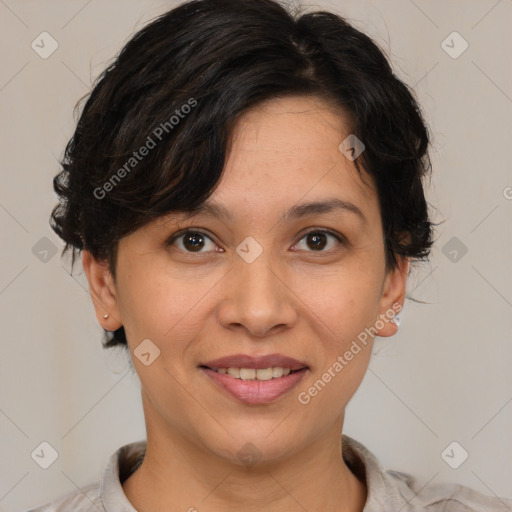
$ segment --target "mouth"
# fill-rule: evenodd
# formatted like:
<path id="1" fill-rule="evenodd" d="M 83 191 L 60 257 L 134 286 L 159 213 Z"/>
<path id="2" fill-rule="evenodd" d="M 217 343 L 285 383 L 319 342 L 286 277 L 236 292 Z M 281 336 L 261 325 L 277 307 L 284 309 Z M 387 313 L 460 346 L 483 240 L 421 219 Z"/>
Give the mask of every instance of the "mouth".
<path id="1" fill-rule="evenodd" d="M 270 355 L 256 358 L 251 356 L 241 355 L 235 355 L 198 365 L 199 369 L 222 390 L 239 401 L 248 404 L 267 404 L 275 401 L 282 397 L 293 389 L 305 375 L 309 371 L 309 367 L 304 363 L 281 355 Z"/>
<path id="2" fill-rule="evenodd" d="M 210 370 L 217 373 L 230 376 L 235 379 L 243 380 L 247 381 L 252 380 L 267 381 L 281 378 L 288 375 L 299 372 L 307 368 L 306 367 L 295 370 L 292 370 L 288 367 L 272 367 L 256 369 L 254 368 L 237 368 L 239 367 L 212 368 L 205 366 L 200 366 L 201 368 Z"/>

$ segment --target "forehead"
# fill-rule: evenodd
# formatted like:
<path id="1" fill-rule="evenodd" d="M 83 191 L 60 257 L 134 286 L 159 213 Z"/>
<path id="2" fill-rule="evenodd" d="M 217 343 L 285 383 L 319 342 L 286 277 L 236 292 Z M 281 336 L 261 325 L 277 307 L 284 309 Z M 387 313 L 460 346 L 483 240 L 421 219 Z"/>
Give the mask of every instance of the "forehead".
<path id="1" fill-rule="evenodd" d="M 337 149 L 340 143 L 339 138 L 350 134 L 353 123 L 349 115 L 341 108 L 314 96 L 290 96 L 268 100 L 257 105 L 244 112 L 238 119 L 233 130 L 233 144 L 239 149 L 249 150 L 264 147 L 269 151 L 284 152 L 298 150 L 302 153 L 324 151 L 328 149 Z"/>
<path id="2" fill-rule="evenodd" d="M 351 134 L 352 121 L 345 111 L 318 98 L 298 96 L 270 100 L 247 111 L 239 118 L 233 129 L 232 138 L 221 182 L 211 197 L 241 194 L 250 192 L 264 194 L 269 202 L 278 197 L 289 202 L 296 202 L 300 199 L 311 199 L 316 195 L 340 195 L 341 199 L 349 197 L 363 201 L 376 200 L 376 192 L 372 178 L 363 169 L 364 181 L 352 161 L 347 158 L 340 148 L 340 144 Z"/>
<path id="3" fill-rule="evenodd" d="M 365 173 L 363 181 L 353 162 L 346 158 L 340 149 L 340 143 L 350 134 L 351 120 L 343 110 L 318 98 L 297 96 L 270 100 L 250 109 L 240 116 L 234 126 L 222 176 L 214 191 L 206 201 L 193 211 L 173 212 L 167 219 L 173 221 L 200 215 L 219 219 L 225 223 L 233 223 L 239 219 L 262 225 L 294 220 L 312 215 L 325 213 L 346 214 L 361 223 L 381 223 L 377 195 L 370 176 Z"/>

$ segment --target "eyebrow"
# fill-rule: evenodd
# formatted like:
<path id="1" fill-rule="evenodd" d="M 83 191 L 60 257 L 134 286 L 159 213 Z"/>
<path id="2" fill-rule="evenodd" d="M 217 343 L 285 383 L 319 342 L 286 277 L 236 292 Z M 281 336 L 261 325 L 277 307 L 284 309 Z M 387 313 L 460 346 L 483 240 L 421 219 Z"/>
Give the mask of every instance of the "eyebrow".
<path id="1" fill-rule="evenodd" d="M 360 209 L 352 203 L 338 198 L 332 198 L 326 200 L 299 204 L 292 207 L 283 215 L 281 220 L 284 221 L 288 219 L 297 219 L 308 215 L 330 213 L 336 210 L 342 210 L 349 213 L 352 213 L 358 216 L 362 222 L 366 223 L 366 218 Z"/>
<path id="2" fill-rule="evenodd" d="M 336 210 L 342 210 L 349 213 L 355 214 L 363 223 L 367 222 L 366 218 L 360 208 L 348 201 L 337 198 L 330 198 L 325 200 L 302 203 L 293 206 L 281 216 L 281 222 L 291 219 L 298 219 L 309 215 L 330 213 Z M 185 214 L 187 219 L 200 215 L 217 218 L 227 221 L 233 221 L 233 215 L 223 206 L 213 202 L 206 202 Z"/>

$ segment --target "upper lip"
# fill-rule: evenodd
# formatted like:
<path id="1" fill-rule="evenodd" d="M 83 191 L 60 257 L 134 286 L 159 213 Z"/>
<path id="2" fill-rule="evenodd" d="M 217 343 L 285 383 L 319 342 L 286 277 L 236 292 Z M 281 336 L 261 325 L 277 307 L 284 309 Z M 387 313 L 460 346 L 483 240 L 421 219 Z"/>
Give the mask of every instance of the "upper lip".
<path id="1" fill-rule="evenodd" d="M 270 354 L 257 357 L 245 354 L 236 354 L 201 363 L 200 366 L 205 366 L 212 369 L 225 368 L 242 368 L 263 369 L 271 367 L 278 367 L 289 368 L 293 371 L 307 368 L 307 364 L 292 358 L 279 354 Z"/>

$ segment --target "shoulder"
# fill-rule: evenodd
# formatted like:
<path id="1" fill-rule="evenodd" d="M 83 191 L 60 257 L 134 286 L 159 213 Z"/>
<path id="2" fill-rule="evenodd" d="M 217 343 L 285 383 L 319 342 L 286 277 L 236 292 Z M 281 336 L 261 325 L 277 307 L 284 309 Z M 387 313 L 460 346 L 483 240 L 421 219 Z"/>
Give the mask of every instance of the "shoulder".
<path id="1" fill-rule="evenodd" d="M 420 510 L 436 512 L 512 512 L 512 500 L 494 496 L 485 495 L 471 488 L 458 484 L 447 483 L 431 484 L 426 486 L 412 475 L 395 471 L 386 471 L 388 477 L 396 482 L 402 493 L 408 496 L 406 500 L 411 508 L 405 508 L 403 512 Z"/>
<path id="2" fill-rule="evenodd" d="M 487 496 L 463 485 L 444 483 L 426 485 L 410 474 L 392 470 L 385 469 L 375 456 L 363 445 L 350 437 L 343 435 L 343 457 L 350 469 L 361 479 L 366 481 L 368 496 L 364 512 L 383 512 L 399 510 L 403 512 L 512 512 L 512 500 L 493 496 Z"/>
<path id="3" fill-rule="evenodd" d="M 123 492 L 122 483 L 140 464 L 144 458 L 146 447 L 146 441 L 138 441 L 121 447 L 110 457 L 104 469 L 101 481 L 90 484 L 83 488 L 56 499 L 47 504 L 26 512 L 112 512 L 136 512 Z"/>
<path id="4" fill-rule="evenodd" d="M 65 495 L 37 508 L 31 510 L 26 512 L 68 512 L 72 510 L 75 512 L 88 512 L 90 511 L 101 512 L 105 511 L 100 495 L 101 483 L 97 482 L 89 485 L 77 491 Z"/>

